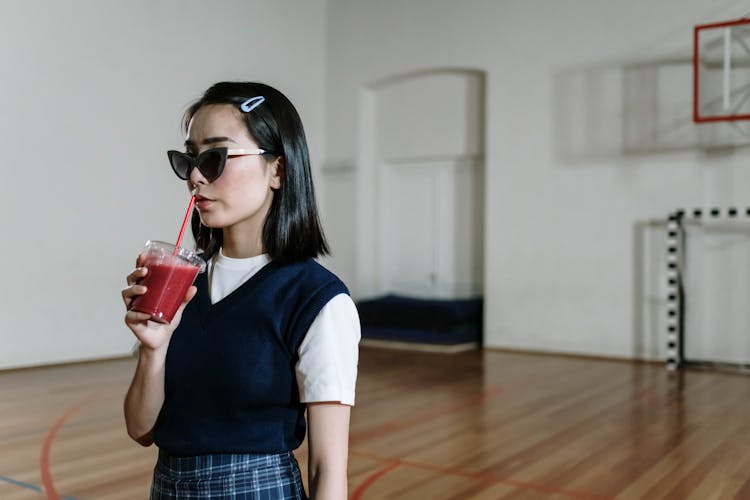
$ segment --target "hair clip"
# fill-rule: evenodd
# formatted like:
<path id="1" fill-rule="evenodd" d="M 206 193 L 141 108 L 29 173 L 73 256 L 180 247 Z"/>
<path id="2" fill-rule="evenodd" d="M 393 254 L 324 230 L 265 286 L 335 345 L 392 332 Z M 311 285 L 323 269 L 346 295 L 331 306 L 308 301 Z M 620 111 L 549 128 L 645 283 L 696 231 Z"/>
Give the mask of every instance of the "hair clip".
<path id="1" fill-rule="evenodd" d="M 264 102 L 265 98 L 262 96 L 257 96 L 248 99 L 241 103 L 239 108 L 244 112 L 250 112 Z"/>

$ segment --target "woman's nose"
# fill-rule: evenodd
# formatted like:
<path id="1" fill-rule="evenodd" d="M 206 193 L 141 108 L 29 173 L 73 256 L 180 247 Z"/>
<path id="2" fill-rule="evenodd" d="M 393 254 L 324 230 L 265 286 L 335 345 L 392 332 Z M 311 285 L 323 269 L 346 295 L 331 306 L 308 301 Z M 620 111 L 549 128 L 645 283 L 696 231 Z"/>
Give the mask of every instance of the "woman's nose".
<path id="1" fill-rule="evenodd" d="M 208 184 L 207 180 L 203 175 L 198 168 L 193 168 L 190 173 L 188 181 L 189 181 L 189 186 L 191 190 L 195 187 L 199 185 L 203 185 Z"/>

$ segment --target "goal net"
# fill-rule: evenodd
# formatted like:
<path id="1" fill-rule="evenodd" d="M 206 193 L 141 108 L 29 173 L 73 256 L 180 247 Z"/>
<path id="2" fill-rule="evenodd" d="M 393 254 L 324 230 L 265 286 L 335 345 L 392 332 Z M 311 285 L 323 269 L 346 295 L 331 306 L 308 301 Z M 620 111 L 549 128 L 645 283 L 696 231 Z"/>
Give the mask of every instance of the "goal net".
<path id="1" fill-rule="evenodd" d="M 680 240 L 678 261 L 680 278 L 682 285 L 682 314 L 680 320 L 683 334 L 682 343 L 683 361 L 750 366 L 750 219 L 742 215 L 731 217 L 717 216 L 687 217 L 682 220 L 682 236 Z"/>

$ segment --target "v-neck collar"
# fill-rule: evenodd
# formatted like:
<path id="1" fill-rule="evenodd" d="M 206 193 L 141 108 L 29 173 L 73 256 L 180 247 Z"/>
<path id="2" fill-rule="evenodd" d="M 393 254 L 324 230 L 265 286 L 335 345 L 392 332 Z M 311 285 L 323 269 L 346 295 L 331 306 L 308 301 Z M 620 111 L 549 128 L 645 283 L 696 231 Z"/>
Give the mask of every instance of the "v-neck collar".
<path id="1" fill-rule="evenodd" d="M 219 317 L 232 308 L 245 297 L 259 287 L 269 273 L 275 266 L 274 262 L 270 261 L 237 288 L 219 301 L 213 304 L 211 302 L 208 280 L 208 272 L 200 273 L 195 282 L 195 284 L 198 290 L 195 298 L 197 305 L 202 326 L 206 329 L 214 319 Z"/>

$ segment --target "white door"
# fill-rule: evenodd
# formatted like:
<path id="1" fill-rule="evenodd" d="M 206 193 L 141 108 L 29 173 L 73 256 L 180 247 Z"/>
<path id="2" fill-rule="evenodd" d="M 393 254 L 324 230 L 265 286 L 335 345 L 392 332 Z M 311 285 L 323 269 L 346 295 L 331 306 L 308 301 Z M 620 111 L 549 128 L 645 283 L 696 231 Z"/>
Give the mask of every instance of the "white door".
<path id="1" fill-rule="evenodd" d="M 380 232 L 383 236 L 379 241 L 379 254 L 382 258 L 381 273 L 382 280 L 381 289 L 387 293 L 391 292 L 417 296 L 431 295 L 437 281 L 439 245 L 435 244 L 439 236 L 438 220 L 439 204 L 439 182 L 437 171 L 430 165 L 400 164 L 383 164 L 383 188 Z"/>
<path id="2" fill-rule="evenodd" d="M 375 118 L 373 147 L 375 224 L 373 242 L 375 246 L 376 290 L 379 294 L 393 293 L 426 298 L 461 298 L 481 295 L 483 272 L 483 158 L 483 118 L 484 96 L 482 75 L 475 72 L 436 72 L 419 74 L 392 81 L 377 88 L 375 94 Z"/>
<path id="3" fill-rule="evenodd" d="M 461 161 L 451 158 L 442 161 L 436 160 L 421 162 L 407 161 L 382 164 L 380 202 L 381 206 L 379 252 L 382 259 L 380 288 L 385 293 L 395 293 L 418 297 L 461 298 L 482 295 L 483 245 L 481 161 Z"/>

